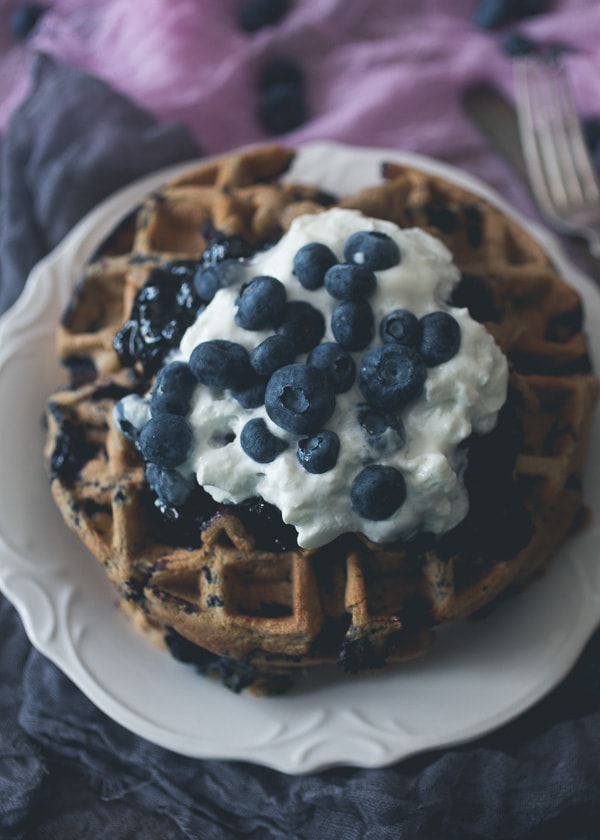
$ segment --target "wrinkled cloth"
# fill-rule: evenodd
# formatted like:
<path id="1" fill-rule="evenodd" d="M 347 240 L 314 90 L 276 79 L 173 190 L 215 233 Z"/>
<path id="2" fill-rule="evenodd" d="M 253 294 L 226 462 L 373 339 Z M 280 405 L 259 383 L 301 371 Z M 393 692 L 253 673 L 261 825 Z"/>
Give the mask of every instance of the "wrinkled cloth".
<path id="1" fill-rule="evenodd" d="M 160 11 L 166 21 L 153 40 L 164 72 L 143 73 L 145 23 L 136 27 L 127 0 L 88 6 L 59 1 L 32 43 L 47 53 L 38 57 L 19 101 L 14 95 L 1 144 L 0 219 L 0 302 L 4 311 L 22 287 L 28 270 L 97 200 L 142 174 L 165 165 L 265 138 L 250 119 L 252 90 L 237 77 L 275 47 L 300 50 L 302 26 L 309 16 L 319 34 L 308 67 L 320 92 L 309 97 L 313 120 L 285 141 L 328 138 L 424 151 L 480 174 L 521 207 L 529 202 L 524 188 L 462 115 L 461 88 L 500 65 L 497 84 L 507 83 L 507 60 L 496 56 L 497 36 L 474 31 L 467 25 L 473 2 L 423 2 L 418 12 L 393 12 L 398 3 L 329 0 L 296 6 L 293 17 L 242 42 L 225 17 L 230 4 L 205 2 L 203 20 L 216 28 L 241 55 L 221 61 L 207 34 L 196 27 L 198 74 L 206 73 L 202 60 L 216 62 L 211 99 L 192 91 L 186 107 L 184 88 L 170 106 L 166 91 L 181 77 L 179 44 L 169 25 L 167 7 L 188 22 L 190 3 L 149 0 L 145 14 L 156 23 Z M 591 840 L 600 836 L 600 635 L 595 634 L 569 676 L 551 694 L 513 722 L 471 743 L 422 755 L 383 769 L 339 768 L 297 777 L 239 762 L 195 760 L 173 754 L 130 733 L 98 711 L 61 671 L 30 646 L 16 610 L 0 595 L 0 837 L 39 840 L 79 838 L 207 838 L 383 840 L 483 840 L 489 838 Z M 592 52 L 600 42 L 596 3 L 576 0 L 555 4 L 553 13 L 524 25 L 565 40 L 570 25 Z M 479 76 L 466 70 L 456 36 L 460 29 L 487 46 L 478 50 Z M 104 33 L 110 12 L 124 22 L 121 37 L 95 42 L 89 14 Z M 587 81 L 589 112 L 600 111 L 600 84 Z M 394 21 L 407 33 L 404 51 L 392 50 Z M 229 89 L 243 90 L 239 100 L 220 100 L 216 88 Z M 123 62 L 128 44 L 139 73 L 127 73 Z M 246 117 L 221 115 L 243 99 Z M 61 19 L 62 9 L 79 7 L 75 22 Z M 365 78 L 360 86 L 347 86 L 352 68 Z M 404 80 L 419 76 L 420 101 Z M 75 50 L 74 32 L 90 50 Z M 585 27 L 577 18 L 585 10 Z"/>

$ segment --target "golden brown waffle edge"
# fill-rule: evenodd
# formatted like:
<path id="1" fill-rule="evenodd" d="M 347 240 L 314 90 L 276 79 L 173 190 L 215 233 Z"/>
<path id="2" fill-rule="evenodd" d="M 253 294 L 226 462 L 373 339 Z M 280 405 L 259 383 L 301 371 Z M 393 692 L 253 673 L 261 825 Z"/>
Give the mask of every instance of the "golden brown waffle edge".
<path id="1" fill-rule="evenodd" d="M 378 545 L 352 533 L 319 550 L 308 552 L 291 545 L 277 551 L 261 544 L 260 534 L 233 509 L 217 505 L 179 534 L 176 523 L 159 523 L 138 451 L 113 427 L 112 408 L 122 394 L 146 391 L 152 375 L 136 366 L 123 368 L 112 343 L 153 268 L 175 261 L 199 261 L 214 235 L 257 243 L 276 242 L 297 214 L 323 211 L 334 199 L 314 186 L 281 182 L 294 154 L 273 146 L 200 164 L 147 198 L 87 266 L 57 333 L 58 354 L 72 373 L 72 386 L 49 397 L 46 453 L 54 498 L 66 521 L 105 568 L 128 610 L 153 640 L 166 639 L 173 654 L 205 671 L 216 671 L 233 690 L 276 691 L 299 669 L 336 661 L 348 672 L 380 666 L 420 654 L 434 640 L 436 626 L 478 614 L 505 592 L 539 574 L 582 517 L 581 478 L 598 387 L 586 347 L 580 296 L 558 274 L 537 242 L 514 221 L 479 196 L 419 170 L 382 162 L 383 181 L 355 195 L 341 198 L 338 203 L 406 227 L 418 226 L 443 240 L 464 277 L 452 300 L 486 326 L 510 361 L 509 401 L 495 436 L 473 448 L 472 486 L 484 484 L 486 460 L 497 447 L 505 457 L 497 475 L 511 484 L 495 510 L 493 494 L 476 503 L 464 524 L 442 539 L 415 538 L 410 544 Z M 496 539 L 484 531 L 513 532 L 511 538 Z"/>

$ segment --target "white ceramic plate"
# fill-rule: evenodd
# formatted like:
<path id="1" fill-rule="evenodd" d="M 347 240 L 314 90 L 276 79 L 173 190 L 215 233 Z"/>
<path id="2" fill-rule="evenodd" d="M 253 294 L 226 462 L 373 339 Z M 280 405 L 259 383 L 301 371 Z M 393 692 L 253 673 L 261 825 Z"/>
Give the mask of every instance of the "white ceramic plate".
<path id="1" fill-rule="evenodd" d="M 140 637 L 117 608 L 113 590 L 99 565 L 65 526 L 51 498 L 42 461 L 43 433 L 41 419 L 47 395 L 64 381 L 54 354 L 54 329 L 83 264 L 121 216 L 182 166 L 147 177 L 109 199 L 83 220 L 50 256 L 35 267 L 19 301 L 0 323 L 0 494 L 0 586 L 19 612 L 32 643 L 62 669 L 99 708 L 128 729 L 164 747 L 189 756 L 253 761 L 290 773 L 315 771 L 338 763 L 369 767 L 383 766 L 417 752 L 463 742 L 501 725 L 534 703 L 559 682 L 573 664 L 600 619 L 600 532 L 597 524 L 567 544 L 543 578 L 521 594 L 498 606 L 486 620 L 466 623 L 443 632 L 431 651 L 417 661 L 377 674 L 349 677 L 329 669 L 302 679 L 286 697 L 268 699 L 234 695 L 214 681 L 200 677 Z M 289 176 L 342 193 L 378 182 L 380 161 L 388 158 L 436 172 L 482 194 L 511 213 L 498 196 L 472 178 L 430 160 L 386 150 L 354 148 L 324 143 L 303 147 Z M 593 356 L 600 360 L 600 299 L 595 288 L 566 261 L 554 238 L 518 216 L 518 220 L 538 238 L 569 280 L 584 295 Z M 585 493 L 598 523 L 600 508 L 600 428 L 596 417 Z"/>

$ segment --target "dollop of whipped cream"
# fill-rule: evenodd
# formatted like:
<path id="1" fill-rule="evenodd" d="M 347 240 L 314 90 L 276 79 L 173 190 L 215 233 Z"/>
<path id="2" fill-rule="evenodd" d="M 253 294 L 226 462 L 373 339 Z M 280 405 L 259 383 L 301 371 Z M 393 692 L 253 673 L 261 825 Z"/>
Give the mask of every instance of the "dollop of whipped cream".
<path id="1" fill-rule="evenodd" d="M 348 392 L 337 394 L 335 411 L 325 425 L 337 434 L 341 445 L 336 465 L 326 473 L 312 474 L 303 469 L 296 456 L 298 438 L 274 424 L 263 407 L 245 410 L 228 391 L 202 385 L 196 389 L 188 419 L 194 431 L 195 446 L 181 472 L 194 473 L 198 482 L 217 502 L 238 503 L 257 495 L 278 507 L 285 522 L 296 527 L 301 548 L 317 549 L 345 532 L 360 532 L 379 543 L 408 538 L 419 532 L 444 533 L 456 526 L 468 513 L 468 496 L 463 480 L 469 449 L 459 446 L 473 433 L 486 434 L 495 427 L 498 412 L 506 400 L 508 371 L 506 359 L 486 329 L 470 317 L 467 309 L 452 307 L 447 302 L 461 276 L 444 244 L 420 229 L 401 229 L 391 222 L 366 217 L 358 211 L 336 208 L 317 214 L 298 217 L 275 246 L 256 255 L 247 265 L 245 282 L 258 275 L 271 275 L 285 284 L 288 301 L 308 301 L 324 314 L 327 326 L 323 341 L 334 341 L 330 325 L 331 313 L 338 303 L 324 287 L 312 291 L 304 288 L 293 273 L 294 256 L 301 247 L 314 241 L 326 244 L 343 263 L 343 246 L 353 233 L 364 231 L 384 232 L 396 242 L 402 255 L 398 265 L 376 272 L 376 290 L 369 300 L 375 319 L 375 335 L 369 347 L 353 354 L 358 371 L 362 357 L 380 342 L 379 323 L 386 314 L 401 307 L 420 317 L 438 310 L 450 313 L 461 327 L 460 350 L 449 360 L 428 369 L 422 395 L 397 411 L 406 435 L 403 446 L 375 449 L 357 419 L 357 406 L 366 403 L 355 382 Z M 221 289 L 183 336 L 177 357 L 187 361 L 196 345 L 212 339 L 226 339 L 240 344 L 250 351 L 273 331 L 248 331 L 234 321 L 240 285 Z M 388 519 L 372 520 L 360 517 L 351 506 L 350 489 L 355 476 L 368 464 L 391 466 L 402 473 L 407 488 L 404 502 Z M 242 429 L 251 418 L 262 418 L 271 432 L 290 445 L 270 463 L 257 463 L 244 452 L 239 442 Z M 305 361 L 306 353 L 295 361 Z"/>

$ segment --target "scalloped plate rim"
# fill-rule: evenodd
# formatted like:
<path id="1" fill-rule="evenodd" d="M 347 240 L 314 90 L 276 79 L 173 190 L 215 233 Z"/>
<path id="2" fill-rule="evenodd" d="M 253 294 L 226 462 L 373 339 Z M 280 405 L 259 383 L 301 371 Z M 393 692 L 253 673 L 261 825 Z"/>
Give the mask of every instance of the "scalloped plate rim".
<path id="1" fill-rule="evenodd" d="M 369 719 L 369 697 L 379 691 L 379 686 L 401 680 L 401 671 L 393 669 L 382 675 L 351 683 L 350 698 L 341 708 L 329 699 L 338 700 L 342 690 L 339 685 L 318 685 L 300 696 L 305 712 L 298 711 L 298 703 L 291 699 L 288 708 L 294 707 L 296 729 L 285 738 L 267 735 L 264 741 L 239 745 L 228 740 L 226 728 L 217 728 L 216 739 L 197 731 L 192 735 L 174 730 L 167 720 L 153 720 L 125 698 L 106 689 L 102 681 L 85 668 L 73 638 L 64 638 L 65 628 L 60 608 L 61 601 L 71 597 L 66 584 L 44 567 L 33 567 L 31 558 L 22 558 L 0 531 L 0 588 L 18 610 L 32 644 L 64 671 L 101 710 L 133 732 L 161 746 L 191 757 L 232 759 L 258 763 L 286 773 L 315 772 L 334 765 L 381 767 L 428 749 L 451 746 L 478 737 L 512 719 L 541 698 L 565 676 L 600 621 L 600 594 L 582 589 L 583 605 L 560 649 L 561 660 L 537 675 L 524 690 L 516 691 L 497 709 L 488 715 L 481 713 L 458 728 L 415 734 L 392 719 L 391 731 L 379 731 Z M 29 308 L 49 275 L 55 277 L 62 295 L 67 295 L 76 277 L 73 272 L 61 274 L 58 268 L 87 257 L 114 225 L 115 217 L 122 216 L 146 194 L 166 180 L 195 164 L 194 160 L 160 170 L 133 183 L 107 199 L 83 218 L 54 250 L 33 268 L 22 294 L 10 310 L 0 318 L 0 382 L 5 368 L 12 365 L 11 351 L 27 345 L 32 318 Z M 333 154 L 370 165 L 387 158 L 436 173 L 486 197 L 524 226 L 543 246 L 584 297 L 588 321 L 600 321 L 600 298 L 593 283 L 568 261 L 554 236 L 510 207 L 496 192 L 477 179 L 447 164 L 420 155 L 381 148 L 359 148 L 330 141 L 303 145 L 287 177 L 293 178 L 306 155 L 324 159 Z M 286 698 L 257 699 L 242 696 L 226 702 L 232 696 L 223 688 L 196 676 L 200 694 L 218 698 L 230 710 L 243 705 L 247 713 L 278 718 L 274 731 L 286 731 Z M 50 637 L 45 639 L 27 595 L 20 594 L 13 581 L 20 575 L 49 587 L 49 596 L 57 613 L 57 625 Z M 372 736 L 374 751 L 368 755 L 356 755 L 351 744 L 365 741 Z M 321 722 L 310 724 L 307 711 L 319 709 L 322 698 L 328 698 Z M 429 667 L 426 654 L 415 667 L 417 673 L 439 667 L 436 658 Z M 367 711 L 352 706 L 352 694 L 367 698 Z M 576 566 L 582 560 L 570 558 L 576 552 L 565 549 L 566 562 Z M 598 340 L 592 343 L 592 355 L 598 359 Z M 554 563 L 545 577 L 551 579 L 558 566 Z M 62 574 L 68 582 L 69 569 L 67 560 Z M 510 603 L 499 611 L 513 613 Z M 91 627 L 78 628 L 83 633 L 95 630 Z M 594 494 L 594 506 L 599 509 L 599 498 Z M 529 590 L 517 598 L 528 598 Z M 44 324 L 51 332 L 54 325 Z"/>

